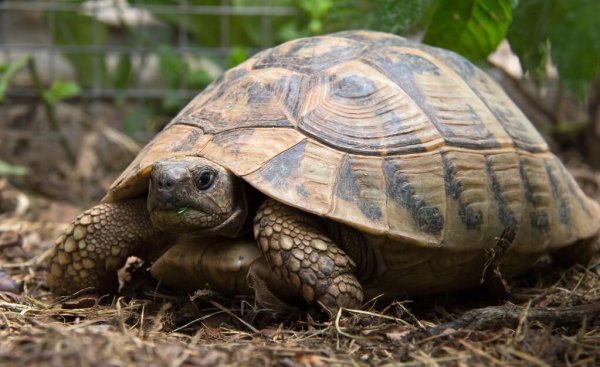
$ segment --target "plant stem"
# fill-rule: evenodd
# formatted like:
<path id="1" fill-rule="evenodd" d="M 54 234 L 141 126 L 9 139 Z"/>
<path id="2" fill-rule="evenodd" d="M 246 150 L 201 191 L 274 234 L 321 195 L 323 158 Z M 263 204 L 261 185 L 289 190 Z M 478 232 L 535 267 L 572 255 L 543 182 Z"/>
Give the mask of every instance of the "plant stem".
<path id="1" fill-rule="evenodd" d="M 43 104 L 45 112 L 52 130 L 54 132 L 58 135 L 58 140 L 66 155 L 69 161 L 73 166 L 76 162 L 76 154 L 69 144 L 68 140 L 56 115 L 55 109 L 55 105 L 49 101 L 44 96 L 45 89 L 39 77 L 33 58 L 29 56 L 27 63 L 34 87 L 38 93 Z"/>

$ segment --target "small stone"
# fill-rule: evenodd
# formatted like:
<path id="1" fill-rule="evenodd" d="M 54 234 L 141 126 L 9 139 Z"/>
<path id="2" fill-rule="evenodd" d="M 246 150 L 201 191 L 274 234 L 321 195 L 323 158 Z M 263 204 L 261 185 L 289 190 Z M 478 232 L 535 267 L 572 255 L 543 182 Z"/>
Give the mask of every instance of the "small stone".
<path id="1" fill-rule="evenodd" d="M 75 240 L 71 237 L 69 237 L 64 243 L 64 248 L 65 252 L 70 253 L 76 250 L 77 249 L 77 245 Z"/>

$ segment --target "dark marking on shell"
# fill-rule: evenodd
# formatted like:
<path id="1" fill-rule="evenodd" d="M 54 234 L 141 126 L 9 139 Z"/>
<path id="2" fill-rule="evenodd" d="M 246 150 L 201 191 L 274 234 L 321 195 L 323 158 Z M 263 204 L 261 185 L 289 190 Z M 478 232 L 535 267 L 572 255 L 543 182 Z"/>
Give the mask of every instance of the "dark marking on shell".
<path id="1" fill-rule="evenodd" d="M 444 170 L 444 178 L 446 195 L 458 203 L 458 209 L 461 220 L 468 229 L 479 229 L 483 221 L 483 214 L 481 210 L 475 210 L 462 202 L 461 197 L 462 190 L 462 185 L 461 181 L 456 179 L 456 169 L 452 163 L 446 158 L 444 154 L 441 154 Z"/>
<path id="2" fill-rule="evenodd" d="M 275 91 L 271 84 L 265 84 L 257 82 L 251 82 L 248 86 L 248 103 L 255 105 L 265 104 L 270 103 L 272 99 Z"/>
<path id="3" fill-rule="evenodd" d="M 415 74 L 441 75 L 440 69 L 430 61 L 416 55 L 403 53 L 393 49 L 382 49 L 381 51 L 372 53 L 369 57 L 361 61 L 372 67 L 388 77 L 405 91 L 428 117 L 435 127 L 444 137 L 448 144 L 469 148 L 479 149 L 500 147 L 499 143 L 495 140 L 491 132 L 471 108 L 471 120 L 475 121 L 464 133 L 477 137 L 477 140 L 470 136 L 461 136 L 456 134 L 455 127 L 445 124 L 438 118 L 438 113 L 427 100 L 425 95 L 415 80 Z"/>
<path id="4" fill-rule="evenodd" d="M 566 184 L 569 191 L 574 198 L 575 198 L 582 209 L 586 214 L 591 215 L 591 213 L 585 202 L 584 202 L 582 198 L 577 192 L 573 183 L 573 179 L 569 172 L 566 169 L 560 160 L 556 159 L 557 164 L 561 172 L 562 178 Z"/>
<path id="5" fill-rule="evenodd" d="M 243 76 L 247 75 L 248 71 L 242 68 L 235 68 L 217 78 L 205 91 L 206 92 L 216 88 L 215 93 L 208 99 L 206 103 L 214 102 L 222 97 L 233 84 Z"/>
<path id="6" fill-rule="evenodd" d="M 300 112 L 306 91 L 305 81 L 302 75 L 291 75 L 293 76 L 286 77 L 282 79 L 282 83 L 284 83 L 287 85 L 287 89 L 284 95 L 284 105 L 287 110 L 296 120 L 299 116 Z"/>
<path id="7" fill-rule="evenodd" d="M 314 73 L 328 68 L 336 64 L 357 58 L 366 53 L 367 46 L 361 43 L 350 40 L 339 46 L 340 40 L 336 40 L 329 37 L 312 37 L 291 41 L 281 46 L 276 47 L 272 49 L 254 64 L 253 69 L 274 68 L 282 68 L 307 74 Z M 306 54 L 302 52 L 312 49 L 313 52 Z"/>
<path id="8" fill-rule="evenodd" d="M 500 222 L 505 228 L 509 228 L 516 229 L 517 222 L 513 212 L 509 207 L 507 199 L 504 197 L 500 183 L 494 172 L 490 161 L 486 159 L 486 170 L 490 180 L 492 193 L 495 200 L 498 206 L 498 213 Z"/>
<path id="9" fill-rule="evenodd" d="M 361 196 L 359 184 L 356 176 L 353 170 L 349 157 L 346 156 L 339 173 L 336 184 L 335 193 L 336 196 L 353 204 L 356 205 L 365 217 L 373 221 L 378 221 L 381 219 L 382 215 L 381 209 L 377 205 L 377 204 Z"/>
<path id="10" fill-rule="evenodd" d="M 174 145 L 170 148 L 172 152 L 178 152 L 183 151 L 190 150 L 195 144 L 204 134 L 201 129 L 195 129 L 190 131 L 190 133 L 186 136 L 184 140 L 176 141 L 172 144 Z"/>
<path id="11" fill-rule="evenodd" d="M 553 198 L 559 201 L 559 221 L 567 227 L 571 227 L 571 216 L 570 209 L 565 199 L 561 194 L 557 178 L 552 170 L 552 167 L 545 160 L 544 163 L 549 181 Z"/>
<path id="12" fill-rule="evenodd" d="M 354 99 L 367 97 L 378 91 L 373 81 L 366 77 L 359 75 L 353 75 L 334 82 L 332 94 L 343 98 L 344 99 Z"/>
<path id="13" fill-rule="evenodd" d="M 407 180 L 401 171 L 401 167 L 394 161 L 387 160 L 383 162 L 386 181 L 386 190 L 389 199 L 408 211 L 415 222 L 420 229 L 428 233 L 435 234 L 440 234 L 444 226 L 444 218 L 439 208 L 428 206 L 426 202 L 416 194 L 414 187 Z"/>
<path id="14" fill-rule="evenodd" d="M 519 161 L 519 172 L 520 178 L 523 184 L 525 199 L 527 203 L 534 207 L 530 214 L 530 222 L 532 227 L 537 229 L 541 231 L 547 231 L 550 225 L 550 221 L 548 213 L 542 209 L 538 209 L 539 203 L 536 202 L 532 187 L 528 177 L 525 171 L 525 163 L 522 157 Z"/>
<path id="15" fill-rule="evenodd" d="M 289 149 L 281 153 L 270 160 L 261 168 L 259 172 L 262 179 L 270 183 L 273 187 L 280 188 L 284 188 L 289 187 L 291 183 L 293 183 L 301 164 L 307 143 L 306 139 Z"/>

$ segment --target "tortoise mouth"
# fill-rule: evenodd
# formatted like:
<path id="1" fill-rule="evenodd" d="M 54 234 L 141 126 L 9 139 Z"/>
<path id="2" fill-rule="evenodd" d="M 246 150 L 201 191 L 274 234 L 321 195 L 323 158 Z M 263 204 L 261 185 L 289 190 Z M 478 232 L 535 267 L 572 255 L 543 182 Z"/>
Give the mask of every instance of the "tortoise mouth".
<path id="1" fill-rule="evenodd" d="M 170 232 L 191 232 L 215 227 L 222 223 L 226 218 L 219 214 L 213 213 L 207 213 L 203 211 L 188 207 L 181 207 L 174 210 L 167 210 L 154 208 L 150 210 L 150 217 L 153 224 L 159 229 Z"/>

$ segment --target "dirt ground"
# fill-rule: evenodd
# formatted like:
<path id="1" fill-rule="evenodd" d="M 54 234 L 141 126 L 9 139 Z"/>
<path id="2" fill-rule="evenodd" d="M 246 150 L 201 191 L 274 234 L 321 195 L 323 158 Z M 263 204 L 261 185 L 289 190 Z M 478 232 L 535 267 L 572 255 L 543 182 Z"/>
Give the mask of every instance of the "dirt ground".
<path id="1" fill-rule="evenodd" d="M 126 276 L 129 280 L 118 297 L 97 299 L 84 296 L 55 298 L 49 294 L 43 279 L 44 259 L 58 234 L 77 213 L 98 199 L 118 172 L 134 155 L 141 144 L 118 133 L 102 122 L 95 121 L 80 128 L 78 112 L 62 105 L 65 123 L 79 154 L 74 166 L 67 164 L 56 139 L 42 142 L 27 140 L 28 146 L 3 142 L 4 155 L 17 155 L 31 172 L 25 179 L 0 179 L 0 366 L 198 366 L 231 365 L 322 366 L 352 365 L 445 366 L 600 366 L 600 258 L 592 259 L 590 265 L 562 268 L 546 259 L 537 263 L 531 271 L 511 281 L 509 294 L 500 298 L 484 290 L 458 294 L 444 294 L 423 298 L 409 298 L 390 303 L 371 300 L 363 310 L 344 310 L 331 317 L 316 309 L 303 310 L 292 315 L 259 308 L 252 299 L 226 299 L 207 291 L 188 294 L 160 286 L 148 276 L 143 266 L 136 267 Z M 590 196 L 600 199 L 600 174 L 580 163 L 575 155 L 564 154 L 568 167 Z M 9 111 L 12 121 L 30 113 L 25 129 L 46 129 L 36 116 L 37 111 L 24 107 Z M 119 119 L 118 114 L 106 117 L 107 121 Z"/>

